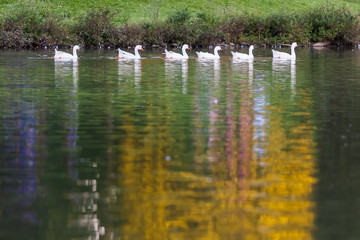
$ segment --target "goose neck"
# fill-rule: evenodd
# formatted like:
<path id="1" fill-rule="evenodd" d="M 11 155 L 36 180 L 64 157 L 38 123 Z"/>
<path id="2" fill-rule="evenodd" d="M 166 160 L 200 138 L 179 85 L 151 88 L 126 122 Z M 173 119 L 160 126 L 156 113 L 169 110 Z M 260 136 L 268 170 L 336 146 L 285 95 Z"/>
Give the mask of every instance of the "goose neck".
<path id="1" fill-rule="evenodd" d="M 295 46 L 292 46 L 291 49 L 291 56 L 294 60 L 296 56 L 295 51 Z"/>
<path id="2" fill-rule="evenodd" d="M 220 49 L 215 48 L 214 53 L 215 57 L 218 58 L 220 57 L 218 53 L 218 50 Z"/>
<path id="3" fill-rule="evenodd" d="M 138 51 L 140 49 L 136 48 L 135 49 L 135 56 L 136 58 L 140 58 L 141 57 Z"/>
<path id="4" fill-rule="evenodd" d="M 249 56 L 252 60 L 254 58 L 253 51 L 253 50 L 251 47 L 249 50 Z"/>
<path id="5" fill-rule="evenodd" d="M 77 48 L 74 47 L 73 50 L 73 56 L 74 58 L 78 58 L 77 53 Z"/>
<path id="6" fill-rule="evenodd" d="M 183 47 L 182 49 L 182 53 L 184 57 L 188 58 L 187 52 L 186 51 L 186 47 Z"/>

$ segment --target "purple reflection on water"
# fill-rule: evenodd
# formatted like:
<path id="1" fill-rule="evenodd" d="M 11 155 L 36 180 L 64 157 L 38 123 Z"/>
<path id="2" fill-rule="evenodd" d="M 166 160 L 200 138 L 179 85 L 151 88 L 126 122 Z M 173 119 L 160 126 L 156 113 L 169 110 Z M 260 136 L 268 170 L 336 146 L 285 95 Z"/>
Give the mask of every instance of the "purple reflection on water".
<path id="1" fill-rule="evenodd" d="M 38 224 L 38 217 L 35 211 L 34 203 L 36 195 L 38 181 L 36 171 L 36 155 L 35 146 L 37 133 L 38 119 L 37 120 L 38 111 L 34 109 L 34 103 L 22 101 L 20 104 L 11 102 L 5 105 L 6 108 L 2 117 L 2 125 L 4 126 L 3 135 L 4 143 L 2 147 L 2 158 L 3 160 L 1 165 L 2 175 L 0 176 L 2 181 L 1 186 L 2 201 L 0 203 L 0 225 L 6 224 L 10 224 L 14 227 L 19 225 L 32 226 Z"/>

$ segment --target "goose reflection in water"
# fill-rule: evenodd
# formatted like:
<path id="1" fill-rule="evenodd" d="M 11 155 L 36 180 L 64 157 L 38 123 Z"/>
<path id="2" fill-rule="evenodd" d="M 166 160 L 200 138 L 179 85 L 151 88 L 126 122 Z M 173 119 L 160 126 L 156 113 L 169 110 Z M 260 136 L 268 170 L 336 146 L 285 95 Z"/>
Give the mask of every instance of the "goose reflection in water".
<path id="1" fill-rule="evenodd" d="M 60 89 L 59 94 L 62 94 L 69 99 L 63 104 L 66 108 L 66 115 L 68 119 L 66 122 L 67 137 L 66 142 L 67 142 L 67 146 L 73 148 L 73 151 L 69 151 L 69 158 L 71 159 L 78 154 L 76 152 L 77 147 L 79 114 L 78 84 L 79 78 L 78 67 L 79 67 L 77 59 L 67 60 L 55 59 L 55 71 L 56 87 Z"/>
<path id="2" fill-rule="evenodd" d="M 55 59 L 55 75 L 56 87 L 59 89 L 58 94 L 60 98 L 69 99 L 63 103 L 62 102 L 65 113 L 64 129 L 66 132 L 66 138 L 65 140 L 67 148 L 67 155 L 62 157 L 67 158 L 67 166 L 68 176 L 72 181 L 72 185 L 71 189 L 76 189 L 78 190 L 68 192 L 67 197 L 71 203 L 73 209 L 77 210 L 68 215 L 67 228 L 72 229 L 87 229 L 88 239 L 100 240 L 100 236 L 105 235 L 105 227 L 100 225 L 100 220 L 97 215 L 98 209 L 98 203 L 99 195 L 97 181 L 98 176 L 83 178 L 81 173 L 82 169 L 78 167 L 77 160 L 79 155 L 78 148 L 79 108 L 78 86 L 79 78 L 79 62 L 75 59 Z M 97 163 L 89 163 L 93 169 L 97 169 Z"/>
<path id="3" fill-rule="evenodd" d="M 243 78 L 243 77 L 247 79 L 250 84 L 253 82 L 254 75 L 253 62 L 254 61 L 240 61 L 237 59 L 233 59 L 232 62 L 232 69 L 233 73 L 234 73 L 240 77 Z"/>
<path id="4" fill-rule="evenodd" d="M 294 60 L 285 60 L 273 59 L 272 64 L 272 66 L 273 76 L 280 80 L 282 80 L 286 81 L 290 78 L 290 85 L 293 96 L 296 92 L 295 85 L 296 87 L 296 61 Z"/>
<path id="5" fill-rule="evenodd" d="M 182 89 L 182 93 L 185 94 L 187 93 L 188 70 L 188 60 L 186 59 L 165 59 L 165 73 L 166 79 L 173 80 L 172 84 L 177 85 L 178 83 L 176 79 L 181 77 Z"/>
<path id="6" fill-rule="evenodd" d="M 221 146 L 222 135 L 223 133 L 221 127 L 220 129 L 223 114 L 222 113 L 222 107 L 220 101 L 221 97 L 220 84 L 221 75 L 220 77 L 220 60 L 214 60 L 210 63 L 208 62 L 202 65 L 205 66 L 204 71 L 208 70 L 209 73 L 212 73 L 211 68 L 213 68 L 213 76 L 211 84 L 211 88 L 209 88 L 209 111 L 208 115 L 209 121 L 208 135 L 209 133 L 208 141 L 207 158 L 209 162 L 216 162 L 220 159 L 222 150 L 218 147 Z"/>
<path id="7" fill-rule="evenodd" d="M 135 86 L 138 88 L 140 88 L 141 80 L 141 73 L 142 69 L 141 64 L 141 60 L 139 59 L 135 59 L 134 62 L 134 78 Z"/>
<path id="8" fill-rule="evenodd" d="M 202 59 L 198 58 L 196 62 L 197 76 L 201 79 L 211 79 L 212 81 L 213 86 L 217 88 L 220 87 L 220 77 L 221 79 L 220 73 L 221 63 L 220 59 Z"/>
<path id="9" fill-rule="evenodd" d="M 123 85 L 123 84 L 127 85 L 133 81 L 135 89 L 136 88 L 140 88 L 141 86 L 141 82 L 142 66 L 141 59 L 135 59 L 131 60 L 119 60 L 118 62 L 118 66 L 119 84 Z M 119 87 L 119 91 L 123 88 Z"/>
<path id="10" fill-rule="evenodd" d="M 55 64 L 55 72 L 56 86 L 60 86 L 64 84 L 66 85 L 66 82 L 64 82 L 67 78 L 72 77 L 73 86 L 77 88 L 78 84 L 78 60 L 76 59 L 56 59 L 54 60 Z"/>
<path id="11" fill-rule="evenodd" d="M 296 92 L 295 93 L 296 77 L 296 66 L 295 61 L 292 61 L 291 64 L 291 85 L 292 93 L 295 94 Z"/>
<path id="12" fill-rule="evenodd" d="M 188 63 L 187 59 L 185 62 L 183 59 L 182 64 L 182 93 L 185 94 L 187 93 L 187 89 L 188 75 Z"/>
<path id="13" fill-rule="evenodd" d="M 67 146 L 72 147 L 76 150 L 78 135 L 78 125 L 79 117 L 78 108 L 79 104 L 78 95 L 78 81 L 79 77 L 78 72 L 78 62 L 75 58 L 75 60 L 55 60 L 55 68 L 56 84 L 64 91 L 64 95 L 68 96 L 69 101 L 65 102 L 66 108 L 66 114 L 68 118 L 66 129 L 68 130 L 67 141 Z M 74 156 L 76 151 L 70 151 Z M 72 79 L 72 81 L 69 80 Z"/>
<path id="14" fill-rule="evenodd" d="M 221 60 L 217 59 L 215 60 L 214 61 L 214 86 L 219 87 L 220 87 L 220 61 Z"/>

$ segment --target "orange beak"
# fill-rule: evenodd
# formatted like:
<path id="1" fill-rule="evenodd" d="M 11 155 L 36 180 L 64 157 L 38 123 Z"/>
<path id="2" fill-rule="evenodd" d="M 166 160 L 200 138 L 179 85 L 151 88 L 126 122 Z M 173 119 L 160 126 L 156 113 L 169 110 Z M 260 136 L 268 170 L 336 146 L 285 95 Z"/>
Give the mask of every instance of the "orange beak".
<path id="1" fill-rule="evenodd" d="M 142 48 L 139 50 L 144 51 L 144 49 Z"/>

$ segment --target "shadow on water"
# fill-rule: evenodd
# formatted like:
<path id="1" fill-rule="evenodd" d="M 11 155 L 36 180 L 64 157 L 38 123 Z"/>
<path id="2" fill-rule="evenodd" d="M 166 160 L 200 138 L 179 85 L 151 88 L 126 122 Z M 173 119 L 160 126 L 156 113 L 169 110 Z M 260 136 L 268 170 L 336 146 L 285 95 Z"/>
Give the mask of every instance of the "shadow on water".
<path id="1" fill-rule="evenodd" d="M 314 199 L 316 202 L 316 219 L 315 217 L 316 228 L 315 235 L 316 239 L 357 239 L 360 233 L 359 226 L 360 209 L 359 206 L 360 201 L 357 193 L 360 186 L 360 164 L 359 160 L 360 134 L 360 112 L 358 108 L 360 84 L 358 80 L 358 72 L 360 64 L 359 52 L 338 52 L 336 60 L 327 54 L 323 55 L 315 52 L 313 60 L 316 64 L 312 64 L 311 79 L 317 83 L 316 90 L 314 94 L 318 106 L 316 111 L 318 126 L 316 137 L 318 144 L 318 182 L 314 194 Z"/>

